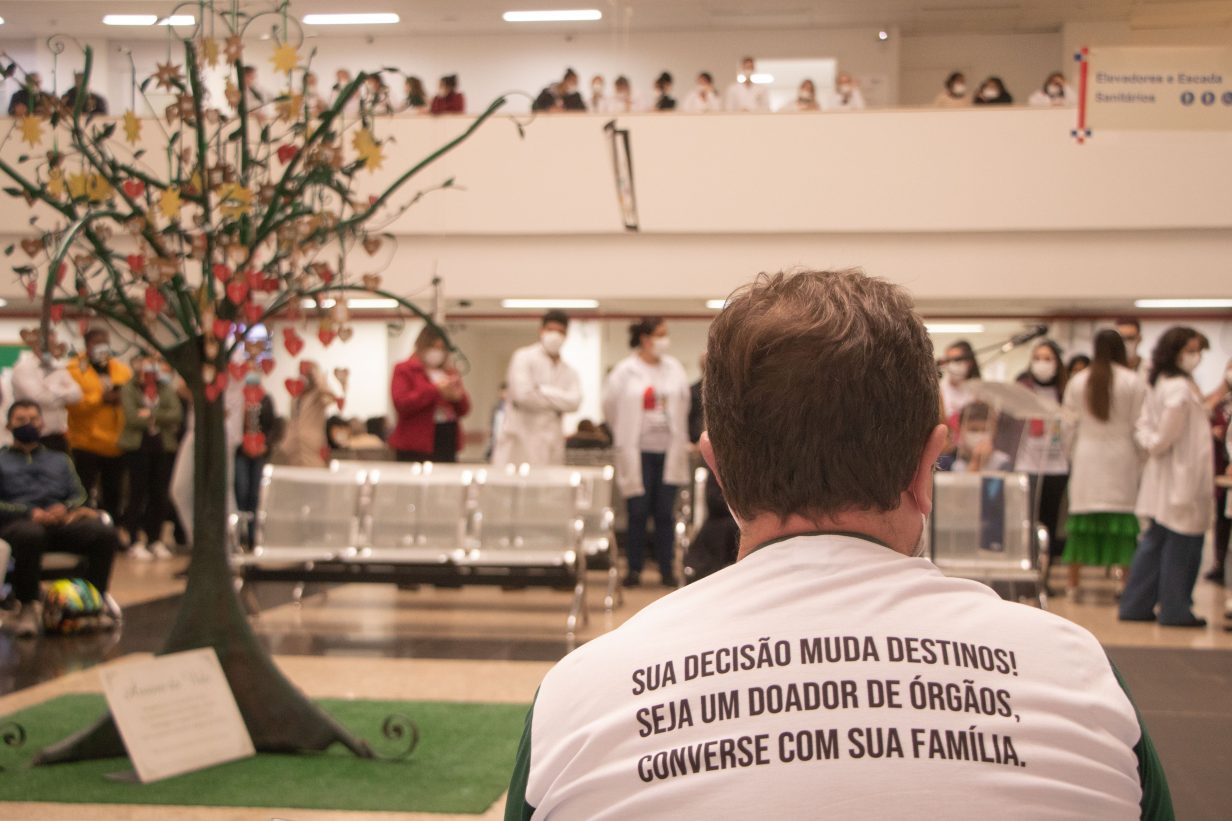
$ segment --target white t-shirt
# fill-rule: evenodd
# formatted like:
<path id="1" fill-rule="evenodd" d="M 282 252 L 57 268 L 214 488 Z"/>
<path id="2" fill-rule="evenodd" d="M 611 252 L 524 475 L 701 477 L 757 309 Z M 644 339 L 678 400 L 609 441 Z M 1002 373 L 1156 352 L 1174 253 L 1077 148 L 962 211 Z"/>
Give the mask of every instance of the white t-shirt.
<path id="1" fill-rule="evenodd" d="M 736 564 L 655 602 L 620 627 L 569 654 L 546 676 L 536 697 L 512 780 L 505 819 L 879 819 L 1125 819 L 1171 815 L 1161 770 L 1129 700 L 1098 642 L 1083 628 L 1044 611 L 1004 601 L 983 584 L 946 577 L 926 559 L 908 558 L 866 538 L 816 533 L 765 545 Z"/>
<path id="2" fill-rule="evenodd" d="M 765 87 L 749 83 L 734 82 L 728 87 L 724 96 L 724 107 L 727 112 L 770 112 L 768 93 Z"/>

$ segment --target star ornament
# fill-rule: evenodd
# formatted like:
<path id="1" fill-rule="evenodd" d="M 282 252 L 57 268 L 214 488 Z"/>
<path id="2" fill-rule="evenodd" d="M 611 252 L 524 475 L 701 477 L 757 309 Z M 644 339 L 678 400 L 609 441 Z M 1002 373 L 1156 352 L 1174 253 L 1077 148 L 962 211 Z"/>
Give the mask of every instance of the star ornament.
<path id="1" fill-rule="evenodd" d="M 140 138 L 142 125 L 141 121 L 132 110 L 126 110 L 123 116 L 123 127 L 126 141 L 130 144 L 136 145 Z"/>
<path id="2" fill-rule="evenodd" d="M 157 69 L 155 73 L 157 80 L 157 85 L 169 91 L 175 90 L 182 82 L 181 70 L 180 66 L 167 62 L 169 63 L 157 63 Z"/>
<path id="3" fill-rule="evenodd" d="M 21 132 L 22 140 L 31 146 L 35 146 L 41 143 L 43 137 L 41 120 L 37 117 L 33 116 L 28 116 L 21 118 L 18 122 L 18 127 Z"/>
<path id="4" fill-rule="evenodd" d="M 58 199 L 64 194 L 65 188 L 65 182 L 63 173 L 60 168 L 53 168 L 48 172 L 47 187 L 48 193 L 53 197 Z"/>
<path id="5" fill-rule="evenodd" d="M 382 166 L 383 158 L 381 146 L 374 138 L 370 130 L 365 128 L 359 130 L 353 137 L 352 145 L 358 156 L 364 163 L 369 172 L 373 172 Z"/>
<path id="6" fill-rule="evenodd" d="M 233 35 L 226 38 L 224 48 L 224 53 L 228 62 L 236 62 L 241 58 L 243 51 L 243 46 L 242 37 L 238 35 Z"/>
<path id="7" fill-rule="evenodd" d="M 170 221 L 178 221 L 182 205 L 179 188 L 175 186 L 171 186 L 163 190 L 158 199 L 158 211 L 165 218 Z"/>
<path id="8" fill-rule="evenodd" d="M 202 41 L 199 47 L 199 52 L 206 63 L 211 67 L 217 67 L 220 55 L 220 47 L 218 41 L 212 38 L 207 38 Z"/>
<path id="9" fill-rule="evenodd" d="M 298 49 L 289 43 L 283 43 L 274 51 L 271 57 L 271 61 L 277 70 L 289 75 L 299 62 L 299 56 Z"/>
<path id="10" fill-rule="evenodd" d="M 236 219 L 250 212 L 252 208 L 252 191 L 238 183 L 230 182 L 219 185 L 215 192 L 218 199 L 219 212 L 226 218 Z"/>

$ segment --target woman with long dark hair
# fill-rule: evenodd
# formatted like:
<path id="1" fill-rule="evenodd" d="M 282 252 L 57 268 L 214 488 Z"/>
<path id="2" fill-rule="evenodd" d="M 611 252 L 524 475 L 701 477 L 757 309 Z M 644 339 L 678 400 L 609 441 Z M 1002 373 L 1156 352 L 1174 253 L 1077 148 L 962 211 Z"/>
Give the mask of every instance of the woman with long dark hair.
<path id="1" fill-rule="evenodd" d="M 1062 558 L 1068 564 L 1068 590 L 1071 596 L 1078 592 L 1082 566 L 1087 565 L 1125 569 L 1131 564 L 1140 530 L 1134 513 L 1143 457 L 1133 435 L 1146 395 L 1146 385 L 1136 373 L 1128 368 L 1126 345 L 1118 332 L 1109 328 L 1096 334 L 1093 358 L 1089 367 L 1075 375 L 1069 382 L 1064 393 L 1064 435 L 1071 462 L 1069 501 L 1068 537 Z"/>
<path id="2" fill-rule="evenodd" d="M 670 344 L 666 324 L 661 317 L 648 317 L 630 326 L 630 346 L 632 353 L 613 368 L 603 389 L 603 404 L 606 421 L 613 433 L 617 485 L 628 504 L 627 572 L 625 586 L 638 586 L 647 542 L 647 525 L 654 519 L 654 551 L 663 585 L 676 586 L 673 564 L 674 528 L 673 510 L 677 489 L 689 481 L 689 444 L 687 419 L 690 406 L 690 385 L 681 362 L 667 353 Z"/>
<path id="3" fill-rule="evenodd" d="M 1060 537 L 1060 515 L 1069 479 L 1069 464 L 1063 443 L 1061 420 L 1055 419 L 1032 419 L 1027 421 L 1015 465 L 1016 470 L 1026 472 L 1040 477 L 1039 504 L 1038 513 L 1040 522 L 1048 529 L 1050 538 L 1050 555 L 1054 558 L 1063 555 L 1065 540 Z M 1064 397 L 1067 381 L 1061 350 L 1056 342 L 1045 339 L 1036 344 L 1032 351 L 1029 368 L 1017 377 L 1018 384 L 1043 398 L 1060 404 Z"/>
<path id="4" fill-rule="evenodd" d="M 1164 333 L 1153 350 L 1149 379 L 1151 389 L 1136 427 L 1136 440 L 1148 455 L 1135 511 L 1151 523 L 1139 543 L 1118 612 L 1122 621 L 1155 621 L 1168 626 L 1203 627 L 1207 622 L 1192 613 L 1192 592 L 1200 564 L 1205 533 L 1213 519 L 1214 464 L 1211 435 L 1202 395 L 1192 376 L 1209 344 L 1206 338 L 1192 327 L 1176 326 Z"/>

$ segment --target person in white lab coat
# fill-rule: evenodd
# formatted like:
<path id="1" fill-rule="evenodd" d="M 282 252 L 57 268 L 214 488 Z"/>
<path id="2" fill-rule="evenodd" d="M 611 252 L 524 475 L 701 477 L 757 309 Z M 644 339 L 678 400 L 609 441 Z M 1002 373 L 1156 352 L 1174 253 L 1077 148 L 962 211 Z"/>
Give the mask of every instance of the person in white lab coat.
<path id="1" fill-rule="evenodd" d="M 702 72 L 698 74 L 696 86 L 685 98 L 680 109 L 686 113 L 699 113 L 718 112 L 723 110 L 723 103 L 719 91 L 715 88 L 712 75 L 708 72 Z"/>
<path id="2" fill-rule="evenodd" d="M 666 353 L 670 344 L 666 322 L 658 317 L 648 317 L 630 326 L 630 346 L 634 351 L 611 370 L 604 388 L 603 404 L 606 421 L 613 433 L 617 485 L 628 504 L 627 574 L 625 586 L 638 586 L 643 565 L 649 519 L 654 520 L 654 553 L 664 586 L 674 587 L 673 556 L 674 531 L 673 508 L 678 487 L 689 482 L 689 459 L 688 416 L 690 405 L 690 386 L 682 363 Z"/>
<path id="3" fill-rule="evenodd" d="M 1031 94 L 1028 100 L 1028 105 L 1036 107 L 1059 107 L 1076 105 L 1076 96 L 1066 81 L 1064 74 L 1060 72 L 1055 72 L 1049 75 L 1042 87 Z"/>
<path id="4" fill-rule="evenodd" d="M 561 350 L 566 338 L 569 320 L 565 312 L 554 310 L 545 314 L 542 320 L 539 339 L 535 344 L 518 349 L 511 358 L 506 379 L 507 395 L 503 418 L 492 459 L 494 465 L 519 464 L 544 465 L 563 464 L 565 444 L 562 423 L 563 415 L 577 410 L 582 400 L 578 373 L 561 358 Z"/>
<path id="5" fill-rule="evenodd" d="M 770 112 L 770 107 L 767 89 L 763 86 L 754 83 L 755 63 L 753 57 L 746 57 L 742 60 L 740 72 L 736 81 L 729 85 L 724 96 L 724 109 L 729 112 Z"/>
<path id="6" fill-rule="evenodd" d="M 1136 440 L 1148 454 L 1135 511 L 1151 523 L 1140 541 L 1118 611 L 1121 621 L 1156 621 L 1166 626 L 1205 627 L 1206 621 L 1192 613 L 1192 591 L 1198 575 L 1205 534 L 1214 519 L 1214 454 L 1207 413 L 1192 375 L 1209 343 L 1201 332 L 1180 325 L 1165 332 L 1154 348 L 1149 381 L 1152 387 L 1137 423 Z"/>
<path id="7" fill-rule="evenodd" d="M 1144 457 L 1133 436 L 1146 394 L 1145 382 L 1127 366 L 1127 352 L 1120 333 L 1106 328 L 1095 336 L 1093 363 L 1070 380 L 1065 390 L 1063 404 L 1063 428 L 1065 444 L 1071 460 L 1067 541 L 1062 559 L 1068 564 L 1068 590 L 1077 593 L 1082 565 L 1127 568 L 1132 561 L 1140 528 L 1134 512 Z"/>
<path id="8" fill-rule="evenodd" d="M 82 390 L 66 369 L 63 358 L 65 347 L 52 334 L 49 339 L 48 351 L 44 351 L 39 332 L 35 328 L 21 331 L 21 339 L 30 349 L 21 353 L 13 367 L 11 376 L 12 400 L 34 401 L 40 406 L 43 422 L 41 442 L 44 446 L 65 453 L 69 450 L 66 435 L 68 423 L 67 405 L 81 402 Z"/>
<path id="9" fill-rule="evenodd" d="M 846 111 L 863 110 L 866 106 L 865 100 L 857 82 L 850 73 L 843 71 L 837 75 L 835 89 L 823 106 L 825 111 Z"/>

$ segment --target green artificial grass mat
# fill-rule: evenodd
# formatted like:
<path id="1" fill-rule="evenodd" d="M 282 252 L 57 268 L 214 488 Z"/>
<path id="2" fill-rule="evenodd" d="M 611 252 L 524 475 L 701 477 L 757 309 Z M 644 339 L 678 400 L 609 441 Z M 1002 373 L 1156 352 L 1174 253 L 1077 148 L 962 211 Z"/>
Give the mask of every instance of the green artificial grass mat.
<path id="1" fill-rule="evenodd" d="M 41 767 L 27 766 L 37 750 L 91 724 L 107 707 L 100 695 L 65 695 L 2 718 L 0 724 L 16 721 L 26 729 L 27 741 L 16 751 L 0 745 L 0 801 L 264 807 L 344 810 L 481 814 L 507 789 L 528 706 L 524 705 L 413 701 L 318 700 L 319 705 L 381 753 L 397 751 L 397 744 L 384 740 L 380 729 L 386 716 L 396 713 L 412 719 L 420 730 L 420 743 L 409 757 L 400 761 L 361 759 L 337 745 L 325 753 L 297 755 L 264 754 L 145 785 L 108 780 L 106 774 L 132 770 L 127 757 Z"/>

